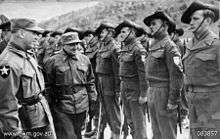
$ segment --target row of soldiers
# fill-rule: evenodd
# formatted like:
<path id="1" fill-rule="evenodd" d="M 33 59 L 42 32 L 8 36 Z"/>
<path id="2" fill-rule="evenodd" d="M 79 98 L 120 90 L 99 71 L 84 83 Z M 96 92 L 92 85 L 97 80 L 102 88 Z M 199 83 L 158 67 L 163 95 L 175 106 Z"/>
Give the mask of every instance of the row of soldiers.
<path id="1" fill-rule="evenodd" d="M 219 19 L 219 9 L 214 6 L 195 1 L 186 9 L 181 18 L 182 22 L 189 25 L 194 36 L 183 46 L 175 36 L 184 34 L 182 30 L 178 30 L 172 18 L 162 11 L 157 11 L 143 20 L 150 30 L 150 35 L 141 26 L 129 20 L 125 20 L 116 26 L 108 22 L 103 23 L 95 30 L 82 31 L 69 28 L 63 33 L 55 32 L 49 37 L 48 32 L 43 33 L 42 29 L 36 26 L 35 21 L 28 19 L 11 19 L 9 30 L 4 30 L 11 35 L 4 35 L 6 47 L 0 56 L 0 119 L 1 136 L 7 138 L 66 139 L 82 139 L 81 130 L 86 122 L 86 131 L 85 136 L 90 137 L 94 134 L 100 139 L 104 138 L 104 129 L 108 123 L 111 130 L 113 139 L 119 139 L 123 130 L 126 138 L 129 128 L 133 139 L 147 139 L 147 129 L 146 114 L 151 123 L 154 139 L 177 139 L 177 123 L 181 131 L 181 116 L 187 107 L 189 108 L 190 130 L 191 139 L 219 139 L 220 126 L 219 122 L 220 118 L 219 101 L 220 96 L 218 88 L 220 88 L 219 57 L 219 37 L 210 31 L 210 26 Z M 92 118 L 96 127 L 92 130 Z M 123 121 L 120 111 L 121 109 L 124 115 Z M 85 121 L 88 114 L 90 122 Z"/>

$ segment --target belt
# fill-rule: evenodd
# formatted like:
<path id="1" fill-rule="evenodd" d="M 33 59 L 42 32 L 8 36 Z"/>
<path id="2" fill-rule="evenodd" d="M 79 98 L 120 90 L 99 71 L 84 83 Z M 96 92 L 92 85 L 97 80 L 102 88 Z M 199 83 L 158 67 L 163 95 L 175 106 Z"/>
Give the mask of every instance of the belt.
<path id="1" fill-rule="evenodd" d="M 37 102 L 41 102 L 40 101 L 43 97 L 42 93 L 38 93 L 40 94 L 37 94 L 31 97 L 27 98 L 23 98 L 18 102 L 22 105 L 25 106 L 29 106 L 39 103 Z"/>

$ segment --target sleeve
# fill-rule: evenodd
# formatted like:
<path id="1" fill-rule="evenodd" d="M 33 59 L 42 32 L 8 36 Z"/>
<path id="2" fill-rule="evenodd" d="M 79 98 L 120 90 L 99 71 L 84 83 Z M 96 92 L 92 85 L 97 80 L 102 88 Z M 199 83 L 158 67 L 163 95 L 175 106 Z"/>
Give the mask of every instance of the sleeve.
<path id="1" fill-rule="evenodd" d="M 18 113 L 19 106 L 18 101 L 16 96 L 18 92 L 20 85 L 20 78 L 18 70 L 8 65 L 2 65 L 1 63 L 0 67 L 1 69 L 0 75 L 1 73 L 0 80 L 0 122 L 2 122 L 4 132 L 17 132 L 22 130 L 21 126 L 21 122 L 19 118 Z M 5 71 L 3 74 L 3 68 L 5 67 L 9 70 L 7 71 L 8 73 L 6 77 Z"/>
<path id="2" fill-rule="evenodd" d="M 90 62 L 88 58 L 89 64 L 88 63 L 89 68 L 88 66 L 87 79 L 87 84 L 86 86 L 89 97 L 89 101 L 96 101 L 97 99 L 97 93 L 95 85 L 95 79 L 91 63 Z"/>
<path id="3" fill-rule="evenodd" d="M 112 44 L 115 46 L 113 46 L 114 50 L 113 48 L 112 59 L 112 64 L 114 76 L 114 89 L 115 93 L 120 92 L 120 85 L 119 70 L 119 63 L 118 58 L 120 50 L 120 47 L 115 44 L 117 43 Z"/>
<path id="4" fill-rule="evenodd" d="M 148 85 L 146 77 L 145 65 L 146 53 L 147 53 L 143 46 L 139 47 L 141 49 L 135 50 L 135 62 L 137 69 L 139 79 L 140 91 L 141 91 L 140 94 L 141 92 L 140 96 L 142 97 L 146 97 L 147 95 L 147 91 Z"/>
<path id="5" fill-rule="evenodd" d="M 175 104 L 179 101 L 180 97 L 180 93 L 183 86 L 183 68 L 182 64 L 181 57 L 180 53 L 176 45 L 174 45 L 170 44 L 166 50 L 165 52 L 166 56 L 166 64 L 168 69 L 169 79 L 169 94 L 168 103 Z"/>
<path id="6" fill-rule="evenodd" d="M 47 99 L 49 104 L 51 104 L 54 96 L 54 90 L 53 90 L 55 87 L 54 83 L 55 81 L 56 75 L 55 77 L 56 73 L 54 67 L 55 60 L 51 58 L 48 59 L 45 63 L 43 68 L 45 72 L 45 87 L 46 93 L 45 91 L 45 96 Z"/>

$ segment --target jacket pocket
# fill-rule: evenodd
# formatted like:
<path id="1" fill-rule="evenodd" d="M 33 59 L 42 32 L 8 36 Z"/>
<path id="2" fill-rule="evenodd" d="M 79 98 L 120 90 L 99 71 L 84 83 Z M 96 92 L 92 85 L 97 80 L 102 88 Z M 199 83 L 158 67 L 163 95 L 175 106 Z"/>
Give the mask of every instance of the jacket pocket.
<path id="1" fill-rule="evenodd" d="M 21 77 L 22 86 L 23 90 L 24 93 L 23 93 L 22 97 L 26 98 L 32 96 L 32 95 L 34 92 L 36 88 L 37 83 L 36 85 L 35 81 L 36 82 L 35 78 L 36 74 L 34 71 L 30 70 L 31 71 L 25 72 L 23 73 Z"/>

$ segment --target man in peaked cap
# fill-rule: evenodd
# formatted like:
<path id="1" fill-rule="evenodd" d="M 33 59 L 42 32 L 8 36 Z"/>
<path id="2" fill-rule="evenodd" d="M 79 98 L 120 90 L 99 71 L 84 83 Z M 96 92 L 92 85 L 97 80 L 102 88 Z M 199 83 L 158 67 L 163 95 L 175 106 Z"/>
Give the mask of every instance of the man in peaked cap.
<path id="1" fill-rule="evenodd" d="M 145 18 L 144 22 L 151 30 L 154 41 L 149 48 L 149 52 L 146 61 L 146 78 L 149 82 L 148 95 L 148 101 L 150 110 L 153 134 L 153 138 L 158 139 L 177 139 L 177 108 L 179 103 L 180 95 L 183 83 L 183 77 L 181 59 L 181 55 L 179 50 L 175 44 L 170 38 L 168 32 L 175 29 L 175 24 L 172 19 L 172 18 L 162 11 L 156 11 L 155 13 Z"/>
<path id="2" fill-rule="evenodd" d="M 85 30 L 82 34 L 82 38 L 85 42 L 86 47 L 85 54 L 88 58 L 89 57 L 92 67 L 93 71 L 95 71 L 96 65 L 96 60 L 97 52 L 99 47 L 99 43 L 98 38 L 95 33 L 95 30 L 89 29 L 87 30 Z M 98 100 L 94 106 L 96 107 L 92 107 L 89 112 L 89 118 L 90 118 L 88 123 L 87 124 L 86 130 L 84 136 L 88 138 L 89 137 L 90 137 L 96 133 L 98 128 L 98 115 L 99 109 L 98 104 L 99 106 Z M 94 73 L 95 77 L 95 83 L 97 89 L 98 87 L 98 77 L 96 73 Z M 94 128 L 92 131 L 92 121 L 94 119 Z M 98 89 L 97 91 L 99 92 Z"/>
<path id="3" fill-rule="evenodd" d="M 191 30 L 193 34 L 193 39 L 186 44 L 186 53 L 183 57 L 183 61 L 185 74 L 185 85 L 188 91 L 187 94 L 189 102 L 190 128 L 190 134 L 192 139 L 220 139 L 220 122 L 219 124 L 220 116 L 220 101 L 219 103 L 220 95 L 220 74 L 219 70 L 220 64 L 220 43 L 217 35 L 210 31 L 210 26 L 219 19 L 219 7 L 216 7 L 213 5 L 206 4 L 198 1 L 191 2 L 191 4 L 182 15 L 181 20 L 184 23 L 189 25 Z"/>
<path id="4" fill-rule="evenodd" d="M 96 72 L 98 76 L 99 81 L 100 95 L 101 105 L 102 103 L 104 117 L 102 117 L 102 127 L 100 131 L 100 138 L 103 138 L 104 128 L 106 127 L 106 123 L 108 123 L 112 132 L 112 137 L 110 138 L 119 139 L 121 122 L 120 115 L 120 109 L 118 99 L 119 101 L 120 86 L 120 82 L 118 74 L 119 65 L 118 64 L 118 56 L 119 48 L 115 41 L 113 37 L 115 32 L 114 29 L 115 27 L 116 26 L 109 22 L 105 22 L 100 24 L 100 26 L 96 29 L 96 33 L 99 37 L 100 48 L 99 49 L 97 53 L 96 62 Z"/>
<path id="5" fill-rule="evenodd" d="M 132 137 L 135 139 L 147 139 L 146 122 L 145 110 L 145 105 L 147 101 L 147 89 L 148 85 L 145 76 L 145 66 L 146 50 L 138 40 L 137 42 L 137 37 L 140 37 L 144 32 L 143 28 L 139 25 L 129 20 L 125 20 L 116 27 L 116 34 L 119 34 L 123 43 L 120 54 L 119 59 L 119 74 L 121 81 L 121 91 L 122 101 L 125 109 L 124 113 L 127 119 L 128 125 L 130 126 L 131 130 Z"/>
<path id="6" fill-rule="evenodd" d="M 68 27 L 64 32 L 64 33 L 73 32 L 77 32 L 80 40 L 81 39 L 82 39 L 83 30 L 81 28 L 75 27 Z M 84 54 L 86 47 L 85 45 L 84 47 L 84 43 L 82 43 L 78 46 L 78 50 L 82 53 Z"/>
<path id="7" fill-rule="evenodd" d="M 10 40 L 11 34 L 11 29 L 10 24 L 11 26 L 9 19 L 3 15 L 0 16 L 1 21 L 0 28 L 2 30 L 1 35 L 0 50 L 0 54 L 1 54 L 7 45 L 8 41 Z"/>
<path id="8" fill-rule="evenodd" d="M 48 59 L 46 63 L 46 71 L 49 78 L 48 81 L 48 89 L 51 100 L 50 106 L 55 120 L 55 127 L 58 139 L 82 139 L 81 132 L 82 127 L 86 118 L 86 114 L 90 107 L 94 102 L 97 98 L 97 94 L 95 84 L 95 80 L 91 64 L 89 58 L 82 54 L 77 51 L 77 46 L 82 42 L 79 38 L 77 32 L 69 32 L 62 35 L 63 40 L 63 48 L 61 52 Z"/>
<path id="9" fill-rule="evenodd" d="M 6 48 L 0 56 L 1 61 L 0 62 L 0 115 L 4 118 L 2 131 L 5 133 L 12 133 L 11 136 L 5 136 L 5 138 L 13 138 L 13 136 L 17 136 L 17 138 L 27 138 L 27 136 L 34 139 L 56 139 L 56 135 L 54 129 L 53 122 L 49 107 L 47 101 L 43 95 L 45 91 L 44 80 L 41 70 L 40 70 L 36 60 L 33 55 L 29 50 L 33 48 L 33 44 L 35 44 L 38 39 L 37 34 L 42 32 L 44 30 L 37 26 L 35 21 L 30 19 L 22 18 L 11 20 L 11 29 L 12 35 L 10 40 Z"/>

